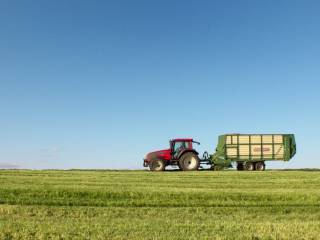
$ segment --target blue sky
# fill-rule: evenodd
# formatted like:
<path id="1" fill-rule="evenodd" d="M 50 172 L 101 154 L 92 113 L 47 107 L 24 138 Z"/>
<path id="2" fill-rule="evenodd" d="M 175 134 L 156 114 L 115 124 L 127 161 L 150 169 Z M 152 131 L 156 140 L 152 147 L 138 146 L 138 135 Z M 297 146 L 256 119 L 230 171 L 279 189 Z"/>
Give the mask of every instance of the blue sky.
<path id="1" fill-rule="evenodd" d="M 268 167 L 277 168 L 320 167 L 318 152 L 320 129 L 319 97 L 320 79 L 320 28 L 319 1 L 253 1 L 173 1 L 35 1 L 13 1 L 5 0 L 0 2 L 0 166 L 17 166 L 24 168 L 141 168 L 142 159 L 146 152 L 167 147 L 169 138 L 180 137 L 192 137 L 202 143 L 197 149 L 201 152 L 207 150 L 213 154 L 218 135 L 226 133 L 295 133 L 299 153 L 288 163 L 268 163 Z"/>

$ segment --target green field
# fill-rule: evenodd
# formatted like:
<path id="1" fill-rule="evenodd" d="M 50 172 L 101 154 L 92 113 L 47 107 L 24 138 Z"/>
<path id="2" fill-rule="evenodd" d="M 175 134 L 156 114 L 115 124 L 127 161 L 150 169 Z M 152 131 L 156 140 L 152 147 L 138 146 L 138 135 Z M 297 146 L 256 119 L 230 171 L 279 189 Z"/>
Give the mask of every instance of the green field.
<path id="1" fill-rule="evenodd" d="M 144 171 L 51 171 L 1 170 L 0 175 L 0 239 L 320 239 L 320 171 L 277 171 L 255 172 L 220 171 L 183 172 L 175 171 L 159 173 Z"/>

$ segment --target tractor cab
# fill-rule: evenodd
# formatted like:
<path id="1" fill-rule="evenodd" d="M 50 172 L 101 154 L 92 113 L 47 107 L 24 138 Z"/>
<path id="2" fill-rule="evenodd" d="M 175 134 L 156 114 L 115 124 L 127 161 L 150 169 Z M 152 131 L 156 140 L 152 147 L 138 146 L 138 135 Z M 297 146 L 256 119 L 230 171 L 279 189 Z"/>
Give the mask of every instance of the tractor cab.
<path id="1" fill-rule="evenodd" d="M 201 144 L 198 142 L 192 140 L 194 139 L 186 138 L 182 138 L 180 139 L 174 139 L 170 140 L 170 148 L 162 150 L 155 151 L 148 153 L 144 159 L 143 165 L 150 168 L 150 170 L 155 171 L 164 171 L 165 167 L 170 165 L 174 166 L 178 166 L 180 169 L 185 171 L 196 170 L 199 168 L 200 160 L 198 156 L 198 152 L 193 148 L 193 143 Z"/>
<path id="2" fill-rule="evenodd" d="M 193 150 L 193 139 L 174 139 L 170 140 L 171 160 L 177 160 L 179 157 L 180 153 L 184 151 L 190 149 L 188 150 Z"/>

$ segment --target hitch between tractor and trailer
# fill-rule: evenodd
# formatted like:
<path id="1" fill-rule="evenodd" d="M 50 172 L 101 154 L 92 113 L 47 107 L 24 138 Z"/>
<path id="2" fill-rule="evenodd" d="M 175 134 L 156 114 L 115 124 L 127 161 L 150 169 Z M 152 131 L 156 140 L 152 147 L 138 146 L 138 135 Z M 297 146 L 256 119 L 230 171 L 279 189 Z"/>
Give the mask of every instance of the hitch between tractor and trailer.
<path id="1" fill-rule="evenodd" d="M 202 158 L 200 160 L 200 165 L 212 165 L 212 161 L 210 156 L 206 150 L 203 154 Z"/>

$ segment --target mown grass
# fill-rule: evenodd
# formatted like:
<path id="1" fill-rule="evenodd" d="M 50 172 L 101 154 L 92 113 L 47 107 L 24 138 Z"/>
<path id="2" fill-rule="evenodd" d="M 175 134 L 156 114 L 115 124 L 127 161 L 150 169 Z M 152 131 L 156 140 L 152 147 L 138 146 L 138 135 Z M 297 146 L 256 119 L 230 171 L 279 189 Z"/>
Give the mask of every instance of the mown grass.
<path id="1" fill-rule="evenodd" d="M 248 172 L 227 171 L 215 172 L 210 171 L 192 172 L 170 172 L 158 173 L 142 171 L 51 171 L 4 170 L 0 172 L 0 239 L 320 239 L 320 171 L 282 171 Z"/>

